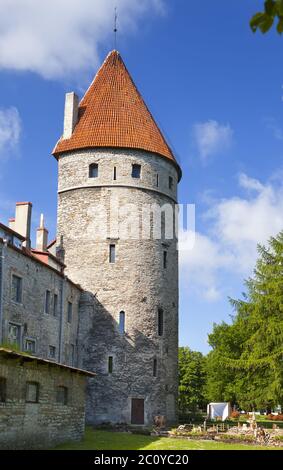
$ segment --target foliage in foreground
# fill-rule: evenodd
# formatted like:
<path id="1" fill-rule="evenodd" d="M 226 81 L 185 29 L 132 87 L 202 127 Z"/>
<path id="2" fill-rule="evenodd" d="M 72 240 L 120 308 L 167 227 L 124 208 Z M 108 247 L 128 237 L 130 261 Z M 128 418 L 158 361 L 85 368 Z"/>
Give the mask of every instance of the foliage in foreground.
<path id="1" fill-rule="evenodd" d="M 204 395 L 204 390 L 206 379 L 205 358 L 202 353 L 193 351 L 186 347 L 179 347 L 179 410 L 182 415 L 186 414 L 188 410 L 195 413 L 200 408 L 206 408 L 206 401 Z"/>
<path id="2" fill-rule="evenodd" d="M 207 375 L 206 394 L 208 401 L 229 401 L 248 411 L 254 409 L 270 409 L 279 404 L 283 406 L 283 265 L 283 231 L 277 237 L 270 239 L 268 248 L 258 246 L 259 257 L 253 277 L 246 281 L 247 292 L 241 300 L 230 300 L 235 312 L 231 325 L 224 323 L 214 326 L 213 332 L 209 336 L 209 340 L 212 350 L 207 357 Z"/>
<path id="3" fill-rule="evenodd" d="M 273 25 L 276 20 L 277 24 L 276 28 L 278 33 L 282 35 L 283 29 L 283 0 L 265 0 L 264 5 L 264 11 L 256 13 L 250 21 L 250 25 L 253 32 L 255 32 L 259 29 L 263 34 L 269 31 Z"/>

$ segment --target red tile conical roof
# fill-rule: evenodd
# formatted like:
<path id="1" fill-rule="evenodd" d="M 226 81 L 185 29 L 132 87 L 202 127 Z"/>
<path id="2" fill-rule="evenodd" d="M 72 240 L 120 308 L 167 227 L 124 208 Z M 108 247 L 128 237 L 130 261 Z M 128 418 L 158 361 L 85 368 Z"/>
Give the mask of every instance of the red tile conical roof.
<path id="1" fill-rule="evenodd" d="M 112 147 L 140 149 L 156 153 L 169 159 L 176 163 L 173 153 L 164 138 L 160 130 L 133 81 L 119 53 L 114 50 L 107 57 L 79 105 L 79 118 L 72 135 L 69 139 L 60 138 L 53 151 L 53 155 L 56 156 L 61 153 L 85 148 L 102 147 Z"/>

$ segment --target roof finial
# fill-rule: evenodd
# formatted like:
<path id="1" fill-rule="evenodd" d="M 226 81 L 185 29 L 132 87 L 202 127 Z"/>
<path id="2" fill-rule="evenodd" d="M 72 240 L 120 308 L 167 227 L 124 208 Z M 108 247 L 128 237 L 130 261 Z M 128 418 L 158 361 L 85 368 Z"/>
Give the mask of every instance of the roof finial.
<path id="1" fill-rule="evenodd" d="M 44 227 L 44 214 L 41 213 L 40 218 L 40 228 L 43 229 Z"/>
<path id="2" fill-rule="evenodd" d="M 114 37 L 115 51 L 117 48 L 117 20 L 118 16 L 117 11 L 117 5 L 114 10 Z"/>

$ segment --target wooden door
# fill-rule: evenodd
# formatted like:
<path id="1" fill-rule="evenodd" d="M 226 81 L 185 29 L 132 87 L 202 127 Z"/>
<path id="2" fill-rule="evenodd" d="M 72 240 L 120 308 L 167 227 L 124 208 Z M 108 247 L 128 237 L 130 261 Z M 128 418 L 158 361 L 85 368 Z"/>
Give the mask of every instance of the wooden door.
<path id="1" fill-rule="evenodd" d="M 131 424 L 142 425 L 144 424 L 144 399 L 138 399 L 132 398 L 131 415 Z"/>

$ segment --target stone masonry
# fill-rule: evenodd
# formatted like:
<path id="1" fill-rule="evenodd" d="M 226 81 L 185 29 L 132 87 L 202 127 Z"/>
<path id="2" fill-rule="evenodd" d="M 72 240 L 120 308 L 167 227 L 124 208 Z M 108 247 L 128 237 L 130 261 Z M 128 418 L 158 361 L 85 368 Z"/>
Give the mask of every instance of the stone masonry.
<path id="1" fill-rule="evenodd" d="M 16 353 L 6 351 L 0 348 L 0 387 L 5 379 L 5 394 L 0 395 L 0 449 L 44 449 L 69 441 L 77 441 L 83 438 L 85 424 L 85 397 L 86 373 L 74 369 Z M 38 384 L 38 396 L 30 397 L 27 393 L 27 383 Z M 66 402 L 58 401 L 58 389 L 63 387 L 66 392 Z M 33 403 L 30 398 L 34 398 Z"/>
<path id="2" fill-rule="evenodd" d="M 174 164 L 168 160 L 144 151 L 104 149 L 100 150 L 79 151 L 62 155 L 59 159 L 58 241 L 63 236 L 65 254 L 66 272 L 73 281 L 80 283 L 84 290 L 95 296 L 95 306 L 89 317 L 88 334 L 84 341 L 81 367 L 97 372 L 99 379 L 89 384 L 87 406 L 87 421 L 91 423 L 112 422 L 131 422 L 131 401 L 136 398 L 144 400 L 145 424 L 151 424 L 155 415 L 163 414 L 170 421 L 176 421 L 178 326 L 178 258 L 175 234 L 171 240 L 164 237 L 160 239 L 134 237 L 123 239 L 114 231 L 108 236 L 97 237 L 100 223 L 104 226 L 104 216 L 110 214 L 113 198 L 118 199 L 120 208 L 133 202 L 136 214 L 141 215 L 143 208 L 150 205 L 175 207 L 178 176 Z M 164 316 L 164 330 L 161 336 L 158 331 L 158 312 L 161 308 Z M 116 263 L 109 263 L 109 244 L 116 244 Z M 138 180 L 131 177 L 132 164 L 141 165 L 141 176 Z M 125 312 L 125 335 L 119 332 L 119 315 L 121 311 Z M 98 177 L 89 178 L 89 166 L 94 163 L 98 164 Z M 113 359 L 113 370 L 109 373 L 108 366 L 109 356 Z M 167 267 L 163 267 L 163 252 L 167 251 Z M 173 179 L 172 189 L 168 187 L 169 175 Z M 113 180 L 114 166 L 117 179 Z M 118 221 L 120 225 L 123 221 L 123 214 Z"/>

